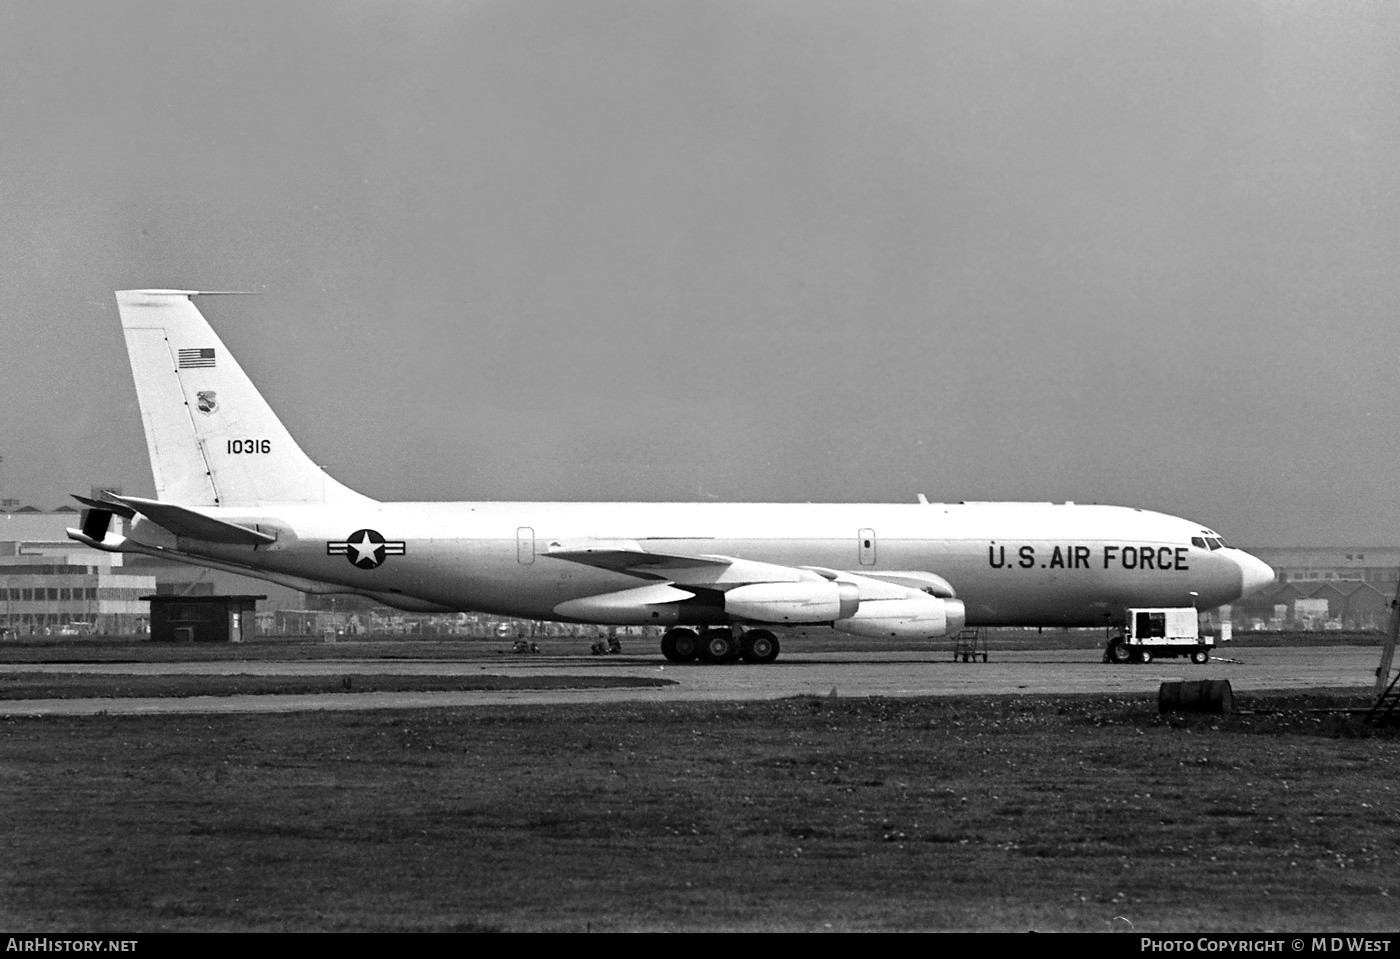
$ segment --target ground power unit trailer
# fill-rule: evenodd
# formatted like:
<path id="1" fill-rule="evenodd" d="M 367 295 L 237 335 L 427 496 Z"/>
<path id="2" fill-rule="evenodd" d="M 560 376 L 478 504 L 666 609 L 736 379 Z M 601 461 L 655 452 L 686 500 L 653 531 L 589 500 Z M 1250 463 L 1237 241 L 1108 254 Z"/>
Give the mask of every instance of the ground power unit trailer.
<path id="1" fill-rule="evenodd" d="M 1198 610 L 1194 607 L 1162 607 L 1158 608 L 1131 608 L 1127 610 L 1126 626 L 1109 641 L 1105 656 L 1106 661 L 1117 663 L 1151 663 L 1155 658 L 1189 656 L 1194 664 L 1208 663 L 1215 640 L 1214 636 L 1201 633 Z"/>

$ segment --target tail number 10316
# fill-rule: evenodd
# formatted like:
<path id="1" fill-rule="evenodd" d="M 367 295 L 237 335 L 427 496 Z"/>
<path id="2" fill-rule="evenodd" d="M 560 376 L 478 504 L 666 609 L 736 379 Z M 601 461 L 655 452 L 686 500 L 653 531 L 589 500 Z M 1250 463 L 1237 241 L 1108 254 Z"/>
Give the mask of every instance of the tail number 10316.
<path id="1" fill-rule="evenodd" d="M 227 441 L 227 454 L 268 454 L 271 450 L 271 444 L 269 439 L 236 439 Z"/>

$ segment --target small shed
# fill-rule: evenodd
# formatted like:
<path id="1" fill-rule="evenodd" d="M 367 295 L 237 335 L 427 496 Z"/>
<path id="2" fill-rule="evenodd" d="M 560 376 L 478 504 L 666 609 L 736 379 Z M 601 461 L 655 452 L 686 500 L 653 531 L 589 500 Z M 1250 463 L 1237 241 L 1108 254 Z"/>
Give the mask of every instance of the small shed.
<path id="1" fill-rule="evenodd" d="M 193 596 L 154 595 L 141 598 L 150 604 L 151 639 L 158 642 L 240 642 L 253 637 L 256 631 L 256 601 L 266 599 L 266 595 L 233 595 Z"/>

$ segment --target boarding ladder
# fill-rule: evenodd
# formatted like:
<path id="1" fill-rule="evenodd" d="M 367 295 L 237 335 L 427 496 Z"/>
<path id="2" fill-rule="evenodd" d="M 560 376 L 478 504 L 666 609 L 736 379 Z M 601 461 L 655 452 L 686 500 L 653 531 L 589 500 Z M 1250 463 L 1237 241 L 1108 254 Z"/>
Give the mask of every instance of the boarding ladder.
<path id="1" fill-rule="evenodd" d="M 1389 627 L 1382 652 L 1381 662 L 1376 673 L 1376 701 L 1366 716 L 1366 722 L 1374 724 L 1391 723 L 1400 719 L 1397 710 L 1400 706 L 1400 670 L 1392 674 L 1392 666 L 1400 629 L 1400 587 L 1392 601 Z"/>
<path id="2" fill-rule="evenodd" d="M 988 659 L 986 642 L 984 630 L 980 628 L 961 629 L 954 637 L 953 650 L 953 662 L 975 662 L 979 655 L 984 664 Z"/>
<path id="3" fill-rule="evenodd" d="M 1400 708 L 1400 672 L 1397 672 L 1371 709 L 1366 718 L 1367 722 L 1378 725 L 1400 721 L 1400 714 L 1397 714 L 1397 708 Z"/>

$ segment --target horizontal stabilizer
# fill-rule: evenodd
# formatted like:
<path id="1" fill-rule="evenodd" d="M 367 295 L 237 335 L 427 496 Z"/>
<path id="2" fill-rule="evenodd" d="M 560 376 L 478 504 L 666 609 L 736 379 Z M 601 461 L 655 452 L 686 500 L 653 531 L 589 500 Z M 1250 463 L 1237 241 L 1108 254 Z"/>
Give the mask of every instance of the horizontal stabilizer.
<path id="1" fill-rule="evenodd" d="M 131 507 L 117 500 L 99 500 L 70 493 L 71 497 L 84 505 L 94 509 L 106 511 L 129 520 L 134 518 L 136 511 Z"/>
<path id="2" fill-rule="evenodd" d="M 92 548 L 108 552 L 124 552 L 124 546 L 128 541 L 125 537 L 109 534 L 104 531 L 104 537 L 100 539 L 95 538 L 79 529 L 71 528 L 66 528 L 65 532 L 68 538 Z"/>
<path id="3" fill-rule="evenodd" d="M 185 537 L 218 544 L 259 546 L 277 542 L 275 537 L 251 528 L 209 517 L 191 509 L 164 502 L 134 497 L 121 496 L 116 499 L 177 536 Z"/>

